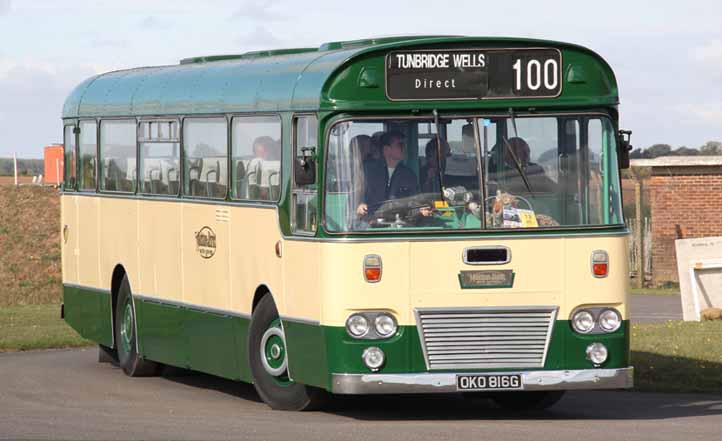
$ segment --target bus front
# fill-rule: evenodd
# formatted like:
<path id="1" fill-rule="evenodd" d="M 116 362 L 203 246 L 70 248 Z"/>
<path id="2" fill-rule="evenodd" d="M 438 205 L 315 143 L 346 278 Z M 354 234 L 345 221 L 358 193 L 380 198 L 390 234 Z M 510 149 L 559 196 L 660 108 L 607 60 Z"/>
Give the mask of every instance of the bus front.
<path id="1" fill-rule="evenodd" d="M 324 90 L 328 111 L 320 115 L 323 151 L 322 244 L 322 324 L 326 330 L 327 388 L 339 394 L 390 393 L 486 392 L 502 405 L 512 407 L 542 407 L 556 401 L 563 390 L 629 388 L 632 384 L 629 350 L 626 231 L 622 217 L 619 167 L 626 161 L 626 141 L 619 137 L 616 82 L 609 66 L 594 53 L 578 46 L 539 41 L 449 38 L 387 45 L 363 51 L 340 69 Z"/>

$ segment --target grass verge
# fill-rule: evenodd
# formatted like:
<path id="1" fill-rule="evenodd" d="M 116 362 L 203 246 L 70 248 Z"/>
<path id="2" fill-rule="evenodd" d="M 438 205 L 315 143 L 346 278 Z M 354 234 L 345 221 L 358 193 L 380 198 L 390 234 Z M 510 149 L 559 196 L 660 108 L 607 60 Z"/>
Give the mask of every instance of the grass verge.
<path id="1" fill-rule="evenodd" d="M 19 351 L 38 349 L 78 347 L 91 345 L 95 344 L 81 337 L 60 318 L 60 305 L 55 304 L 43 305 L 0 306 L 0 352 Z"/>
<path id="2" fill-rule="evenodd" d="M 633 325 L 631 338 L 632 362 L 635 368 L 635 389 L 644 391 L 667 392 L 698 392 L 722 394 L 722 321 L 694 322 L 670 321 L 662 324 L 641 324 Z"/>
<path id="3" fill-rule="evenodd" d="M 680 288 L 631 288 L 630 290 L 631 294 L 635 295 L 639 294 L 644 295 L 680 295 Z"/>

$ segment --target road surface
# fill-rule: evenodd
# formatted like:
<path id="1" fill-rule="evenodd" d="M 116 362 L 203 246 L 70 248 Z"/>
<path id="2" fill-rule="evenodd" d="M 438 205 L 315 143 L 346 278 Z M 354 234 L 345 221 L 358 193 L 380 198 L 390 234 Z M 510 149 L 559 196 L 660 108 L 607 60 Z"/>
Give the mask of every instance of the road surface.
<path id="1" fill-rule="evenodd" d="M 484 400 L 469 401 L 457 396 L 362 397 L 338 401 L 327 411 L 298 413 L 273 411 L 260 402 L 252 386 L 227 381 L 204 375 L 128 379 L 117 367 L 97 363 L 97 349 L 77 349 L 0 354 L 0 439 L 91 439 L 95 440 L 140 439 L 148 440 L 173 439 L 326 440 L 476 440 L 671 440 L 718 440 L 722 435 L 722 395 L 673 395 L 616 391 L 568 393 L 551 411 L 520 414 L 500 411 Z"/>

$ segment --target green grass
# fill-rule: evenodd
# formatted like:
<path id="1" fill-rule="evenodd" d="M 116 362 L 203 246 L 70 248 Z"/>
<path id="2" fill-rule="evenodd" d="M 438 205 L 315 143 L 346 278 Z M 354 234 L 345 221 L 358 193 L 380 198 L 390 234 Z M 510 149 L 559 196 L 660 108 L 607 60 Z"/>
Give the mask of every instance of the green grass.
<path id="1" fill-rule="evenodd" d="M 670 321 L 662 324 L 645 324 L 633 325 L 631 339 L 632 363 L 635 367 L 635 389 L 645 391 L 670 392 L 698 392 L 722 394 L 722 321 L 694 322 Z"/>
<path id="2" fill-rule="evenodd" d="M 644 295 L 680 295 L 680 288 L 631 288 L 630 290 L 631 294 L 635 295 L 639 294 Z"/>
<path id="3" fill-rule="evenodd" d="M 44 305 L 0 306 L 0 352 L 55 348 L 78 347 L 95 344 L 82 338 L 60 318 L 60 305 L 54 304 Z"/>

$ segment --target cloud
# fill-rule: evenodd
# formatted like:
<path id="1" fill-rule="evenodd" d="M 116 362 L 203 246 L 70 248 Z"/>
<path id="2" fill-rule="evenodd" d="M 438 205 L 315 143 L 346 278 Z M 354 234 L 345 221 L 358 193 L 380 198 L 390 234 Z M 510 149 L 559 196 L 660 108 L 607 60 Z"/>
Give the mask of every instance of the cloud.
<path id="1" fill-rule="evenodd" d="M 690 58 L 697 63 L 707 66 L 719 68 L 722 66 L 722 39 L 714 39 L 700 46 L 695 47 L 690 50 Z"/>
<path id="2" fill-rule="evenodd" d="M 11 9 L 11 0 L 0 0 L 0 16 L 5 15 L 9 13 Z"/>
<path id="3" fill-rule="evenodd" d="M 680 116 L 699 123 L 705 123 L 714 124 L 718 126 L 722 126 L 722 102 L 700 102 L 692 104 L 679 104 L 671 107 L 670 110 L 676 113 Z M 719 132 L 715 135 L 719 136 Z"/>
<path id="4" fill-rule="evenodd" d="M 288 17 L 284 14 L 273 10 L 273 1 L 257 1 L 247 1 L 231 15 L 230 20 L 234 21 L 240 19 L 250 19 L 256 21 L 273 21 L 282 20 Z"/>
<path id="5" fill-rule="evenodd" d="M 161 19 L 155 16 L 149 16 L 140 21 L 138 27 L 142 30 L 147 30 L 151 31 L 160 30 L 166 30 L 171 28 L 172 26 L 170 22 Z"/>
<path id="6" fill-rule="evenodd" d="M 0 116 L 0 157 L 6 157 L 16 151 L 20 157 L 41 158 L 43 145 L 53 142 L 59 142 L 62 138 L 61 112 L 64 101 L 74 87 L 97 72 L 97 68 L 89 65 L 76 65 L 65 67 L 39 60 L 6 59 L 0 59 Z"/>
<path id="7" fill-rule="evenodd" d="M 283 46 L 283 41 L 275 36 L 274 34 L 264 27 L 257 26 L 253 31 L 236 39 L 234 42 L 239 46 L 252 48 L 254 50 L 259 50 L 270 49 L 274 47 L 278 47 Z"/>

